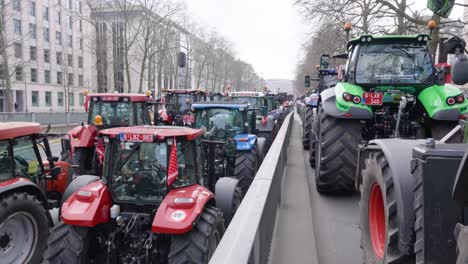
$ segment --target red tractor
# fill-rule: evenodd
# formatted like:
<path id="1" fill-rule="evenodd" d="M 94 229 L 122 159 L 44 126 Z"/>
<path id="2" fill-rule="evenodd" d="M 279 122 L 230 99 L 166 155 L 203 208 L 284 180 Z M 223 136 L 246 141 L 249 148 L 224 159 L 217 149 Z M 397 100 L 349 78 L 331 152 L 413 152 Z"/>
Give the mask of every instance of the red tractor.
<path id="1" fill-rule="evenodd" d="M 205 101 L 207 97 L 207 95 L 204 91 L 200 90 L 189 89 L 185 90 L 182 89 L 178 90 L 163 90 L 164 96 L 164 102 L 163 100 L 164 108 L 159 111 L 159 123 L 167 125 L 184 126 L 191 126 L 194 122 L 194 116 L 191 110 L 191 105 L 196 102 Z"/>
<path id="2" fill-rule="evenodd" d="M 1 263 L 40 263 L 46 246 L 46 242 L 49 234 L 49 228 L 54 224 L 48 210 L 58 206 L 65 189 L 71 180 L 71 175 L 69 174 L 70 164 L 52 157 L 48 134 L 42 134 L 42 129 L 39 123 L 16 122 L 12 123 L 0 123 L 0 255 Z"/>
<path id="3" fill-rule="evenodd" d="M 71 150 L 67 152 L 69 159 L 62 157 L 62 159 L 69 161 L 78 167 L 78 175 L 100 172 L 99 168 L 103 158 L 103 142 L 96 142 L 96 138 L 99 130 L 114 127 L 145 125 L 150 125 L 151 123 L 148 105 L 152 98 L 150 93 L 142 94 L 96 93 L 98 94 L 86 94 L 85 109 L 88 113 L 88 117 L 87 124 L 82 124 L 70 130 L 68 133 L 71 139 Z"/>
<path id="4" fill-rule="evenodd" d="M 79 176 L 68 186 L 67 193 L 72 193 L 61 206 L 61 221 L 51 233 L 45 258 L 50 263 L 207 263 L 221 239 L 225 229 L 225 223 L 231 219 L 240 202 L 240 196 L 237 179 L 228 177 L 216 178 L 205 173 L 203 168 L 200 141 L 203 130 L 184 127 L 162 127 L 140 126 L 128 128 L 113 128 L 100 131 L 99 137 L 103 138 L 106 146 L 103 173 L 102 178 L 86 175 Z M 214 190 L 208 187 L 215 180 Z"/>

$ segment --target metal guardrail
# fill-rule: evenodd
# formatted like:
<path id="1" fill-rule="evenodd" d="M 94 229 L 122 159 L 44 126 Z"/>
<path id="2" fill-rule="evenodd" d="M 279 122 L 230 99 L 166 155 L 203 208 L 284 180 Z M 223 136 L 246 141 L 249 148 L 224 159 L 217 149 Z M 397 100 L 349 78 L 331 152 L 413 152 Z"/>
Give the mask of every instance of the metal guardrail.
<path id="1" fill-rule="evenodd" d="M 284 171 L 286 166 L 287 152 L 291 130 L 294 118 L 292 112 L 286 118 L 271 147 L 242 202 L 224 235 L 209 263 L 212 264 L 243 264 L 250 263 L 255 264 L 268 262 L 275 225 L 277 211 L 281 200 L 281 185 Z"/>
<path id="2" fill-rule="evenodd" d="M 56 125 L 62 125 L 77 124 L 81 122 L 81 121 L 86 122 L 87 120 L 87 112 L 37 112 L 20 113 L 16 112 L 17 113 L 0 113 L 0 122 L 37 122 L 44 125 L 49 125 L 47 124 Z"/>

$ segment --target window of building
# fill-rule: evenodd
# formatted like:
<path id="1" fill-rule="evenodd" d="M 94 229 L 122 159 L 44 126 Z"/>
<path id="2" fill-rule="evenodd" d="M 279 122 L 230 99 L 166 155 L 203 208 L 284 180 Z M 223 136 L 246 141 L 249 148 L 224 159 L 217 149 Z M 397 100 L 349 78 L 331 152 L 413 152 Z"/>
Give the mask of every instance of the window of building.
<path id="1" fill-rule="evenodd" d="M 44 62 L 46 63 L 50 63 L 50 50 L 48 49 L 44 49 Z"/>
<path id="2" fill-rule="evenodd" d="M 68 54 L 67 59 L 68 66 L 73 67 L 73 58 L 72 54 Z"/>
<path id="3" fill-rule="evenodd" d="M 20 43 L 14 43 L 14 49 L 15 57 L 17 58 L 21 58 L 22 56 L 22 44 Z"/>
<path id="4" fill-rule="evenodd" d="M 13 9 L 17 11 L 21 11 L 21 0 L 14 0 L 13 3 Z"/>
<path id="5" fill-rule="evenodd" d="M 39 92 L 37 91 L 33 91 L 32 90 L 31 95 L 32 106 L 38 107 L 39 105 Z"/>
<path id="6" fill-rule="evenodd" d="M 79 104 L 80 106 L 84 105 L 84 93 L 79 93 Z"/>
<path id="7" fill-rule="evenodd" d="M 83 75 L 79 75 L 78 78 L 78 85 L 80 86 L 84 86 L 84 82 Z"/>
<path id="8" fill-rule="evenodd" d="M 73 9 L 73 4 L 72 6 L 73 0 L 68 0 L 68 7 L 69 9 Z"/>
<path id="9" fill-rule="evenodd" d="M 74 77 L 72 73 L 69 73 L 68 76 L 68 81 L 67 79 L 68 83 L 69 86 L 73 85 L 73 77 Z"/>
<path id="10" fill-rule="evenodd" d="M 68 47 L 72 48 L 73 47 L 72 42 L 73 42 L 73 38 L 72 35 L 68 35 L 68 37 L 67 41 Z"/>
<path id="11" fill-rule="evenodd" d="M 46 91 L 45 94 L 45 105 L 50 107 L 51 105 L 52 107 L 52 100 L 51 96 L 52 98 L 51 92 Z"/>
<path id="12" fill-rule="evenodd" d="M 45 6 L 43 6 L 43 18 L 45 21 L 49 21 L 49 7 Z"/>
<path id="13" fill-rule="evenodd" d="M 58 106 L 63 106 L 63 92 L 58 92 L 57 95 L 57 100 Z"/>
<path id="14" fill-rule="evenodd" d="M 75 100 L 74 93 L 72 92 L 70 93 L 69 94 L 69 98 L 68 96 L 69 102 L 69 106 L 74 106 L 75 104 Z"/>
<path id="15" fill-rule="evenodd" d="M 57 0 L 57 4 L 58 6 L 62 6 L 61 0 Z"/>
<path id="16" fill-rule="evenodd" d="M 59 65 L 63 64 L 62 63 L 62 52 L 57 52 L 56 55 L 56 63 Z"/>
<path id="17" fill-rule="evenodd" d="M 63 76 L 62 72 L 57 72 L 57 84 L 63 84 Z"/>
<path id="18" fill-rule="evenodd" d="M 49 42 L 50 40 L 50 32 L 49 28 L 44 28 L 43 31 L 43 37 L 46 42 Z"/>
<path id="19" fill-rule="evenodd" d="M 61 13 L 60 11 L 57 11 L 56 16 L 56 23 L 59 25 L 61 25 L 61 16 L 62 18 Z"/>
<path id="20" fill-rule="evenodd" d="M 79 13 L 82 13 L 82 4 L 83 3 L 79 2 L 78 1 Z"/>
<path id="21" fill-rule="evenodd" d="M 81 37 L 79 40 L 79 49 L 82 50 L 83 50 L 83 40 Z"/>
<path id="22" fill-rule="evenodd" d="M 51 83 L 51 71 L 49 70 L 45 70 L 44 73 L 44 77 L 45 83 Z"/>
<path id="23" fill-rule="evenodd" d="M 23 68 L 19 66 L 16 66 L 15 69 L 15 77 L 16 81 L 22 81 L 23 79 Z"/>
<path id="24" fill-rule="evenodd" d="M 32 16 L 36 16 L 36 3 L 34 1 L 30 1 L 30 15 Z"/>
<path id="25" fill-rule="evenodd" d="M 78 56 L 78 66 L 79 68 L 83 68 L 83 57 L 82 56 Z"/>
<path id="26" fill-rule="evenodd" d="M 36 61 L 37 59 L 37 48 L 34 46 L 30 46 L 30 60 Z"/>
<path id="27" fill-rule="evenodd" d="M 73 22 L 72 21 L 72 16 L 68 16 L 68 25 L 69 29 L 72 29 Z"/>
<path id="28" fill-rule="evenodd" d="M 14 19 L 14 31 L 16 34 L 20 34 L 22 33 L 21 22 L 19 19 Z"/>
<path id="29" fill-rule="evenodd" d="M 61 32 L 57 31 L 56 34 L 56 41 L 58 45 L 62 45 L 62 37 Z"/>
<path id="30" fill-rule="evenodd" d="M 36 39 L 37 37 L 37 28 L 35 24 L 29 23 L 29 31 L 31 38 Z"/>
<path id="31" fill-rule="evenodd" d="M 39 81 L 37 79 L 37 69 L 33 68 L 31 68 L 31 82 L 35 82 Z"/>

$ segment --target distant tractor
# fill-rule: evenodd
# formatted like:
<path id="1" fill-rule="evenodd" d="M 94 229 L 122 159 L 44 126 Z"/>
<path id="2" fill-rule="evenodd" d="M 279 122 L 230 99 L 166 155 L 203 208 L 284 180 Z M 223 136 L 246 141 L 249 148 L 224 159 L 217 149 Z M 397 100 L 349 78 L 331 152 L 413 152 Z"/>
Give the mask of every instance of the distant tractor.
<path id="1" fill-rule="evenodd" d="M 70 164 L 52 156 L 48 135 L 43 133 L 39 123 L 14 122 L 10 123 L 0 123 L 0 263 L 41 263 L 49 233 L 49 229 L 53 224 L 49 210 L 58 206 L 65 189 L 71 181 Z"/>
<path id="2" fill-rule="evenodd" d="M 279 127 L 278 120 L 279 116 L 275 115 L 269 111 L 273 111 L 273 101 L 269 98 L 262 92 L 246 91 L 240 92 L 230 92 L 228 101 L 231 101 L 241 103 L 245 103 L 249 104 L 249 108 L 256 111 L 257 115 L 256 128 L 256 134 L 260 137 L 264 137 L 267 141 L 267 149 L 270 147 L 278 131 Z"/>
<path id="3" fill-rule="evenodd" d="M 99 136 L 106 142 L 103 177 L 81 176 L 75 179 L 69 187 L 71 194 L 62 206 L 61 216 L 62 222 L 57 225 L 51 233 L 44 259 L 49 263 L 207 263 L 218 245 L 225 231 L 225 223 L 231 219 L 240 203 L 236 178 L 224 177 L 216 180 L 213 189 L 207 185 L 214 180 L 212 175 L 206 174 L 200 161 L 200 138 L 205 131 L 184 127 L 166 127 L 140 126 L 107 129 L 99 132 Z"/>
<path id="4" fill-rule="evenodd" d="M 78 167 L 77 174 L 95 174 L 100 172 L 99 168 L 103 158 L 103 141 L 95 141 L 99 130 L 114 127 L 145 125 L 151 125 L 149 109 L 148 105 L 152 100 L 150 93 L 144 94 L 97 93 L 95 94 L 86 94 L 85 103 L 85 109 L 88 113 L 88 119 L 86 124 L 84 123 L 70 130 L 68 133 L 71 139 L 70 143 L 71 148 L 65 159 Z"/>
<path id="5" fill-rule="evenodd" d="M 202 142 L 203 151 L 204 155 L 202 160 L 207 172 L 211 175 L 216 175 L 216 178 L 231 176 L 239 180 L 239 185 L 242 190 L 243 194 L 245 194 L 254 178 L 259 167 L 267 151 L 266 139 L 251 133 L 256 130 L 256 111 L 249 111 L 249 105 L 245 103 L 219 102 L 212 103 L 199 103 L 191 105 L 195 113 L 195 121 L 194 126 L 205 130 Z"/>
<path id="6" fill-rule="evenodd" d="M 354 191 L 355 182 L 351 172 L 355 171 L 358 164 L 356 156 L 358 152 L 358 145 L 375 139 L 390 138 L 401 138 L 414 139 L 430 137 L 440 139 L 455 127 L 468 111 L 468 103 L 460 89 L 445 82 L 443 74 L 436 70 L 427 44 L 431 37 L 423 34 L 408 36 L 380 36 L 364 35 L 351 40 L 347 46 L 349 54 L 347 65 L 341 80 L 332 88 L 324 90 L 320 95 L 320 102 L 316 119 L 318 124 L 315 152 L 315 177 L 317 190 L 321 193 L 336 194 L 348 194 Z M 461 142 L 461 137 L 453 137 L 453 142 Z"/>
<path id="7" fill-rule="evenodd" d="M 193 114 L 191 111 L 191 105 L 194 103 L 207 100 L 207 96 L 205 92 L 201 90 L 187 89 L 188 90 L 178 89 L 176 90 L 163 90 L 164 95 L 163 108 L 159 113 L 159 123 L 164 125 L 185 126 L 191 126 L 194 122 L 193 118 L 194 118 Z"/>

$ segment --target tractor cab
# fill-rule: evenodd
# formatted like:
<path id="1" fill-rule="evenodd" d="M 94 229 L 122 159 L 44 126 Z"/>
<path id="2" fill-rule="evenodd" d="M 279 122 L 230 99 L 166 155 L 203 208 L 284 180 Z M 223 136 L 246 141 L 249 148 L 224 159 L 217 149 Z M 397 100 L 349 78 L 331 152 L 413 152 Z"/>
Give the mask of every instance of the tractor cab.
<path id="1" fill-rule="evenodd" d="M 206 100 L 206 93 L 201 90 L 187 89 L 189 90 L 178 89 L 180 90 L 164 90 L 164 107 L 159 113 L 161 123 L 168 125 L 173 125 L 180 126 L 189 125 L 193 124 L 193 116 L 191 112 L 191 106 L 193 103 Z"/>

